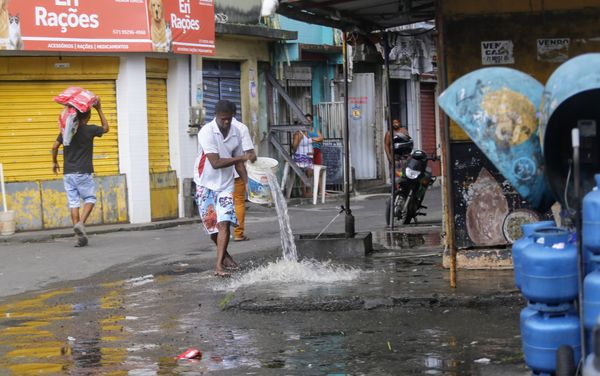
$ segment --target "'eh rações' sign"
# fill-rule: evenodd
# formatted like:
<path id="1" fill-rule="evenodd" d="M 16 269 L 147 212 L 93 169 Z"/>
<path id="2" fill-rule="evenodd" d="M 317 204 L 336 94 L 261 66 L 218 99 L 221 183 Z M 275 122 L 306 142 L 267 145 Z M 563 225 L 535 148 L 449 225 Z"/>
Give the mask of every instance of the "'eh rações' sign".
<path id="1" fill-rule="evenodd" d="M 20 0 L 0 0 L 0 49 L 11 50 L 101 52 L 170 52 L 186 54 L 214 55 L 214 0 Z"/>

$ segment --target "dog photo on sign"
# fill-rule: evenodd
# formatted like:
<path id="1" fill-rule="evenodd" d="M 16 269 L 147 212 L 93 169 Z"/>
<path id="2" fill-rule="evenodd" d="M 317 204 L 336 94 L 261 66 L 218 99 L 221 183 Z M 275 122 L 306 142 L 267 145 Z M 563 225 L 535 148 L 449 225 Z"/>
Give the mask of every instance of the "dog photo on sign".
<path id="1" fill-rule="evenodd" d="M 151 30 L 152 50 L 158 52 L 169 52 L 170 46 L 170 35 L 169 28 L 164 17 L 165 14 L 163 2 L 162 0 L 149 0 L 149 9 L 151 22 Z"/>

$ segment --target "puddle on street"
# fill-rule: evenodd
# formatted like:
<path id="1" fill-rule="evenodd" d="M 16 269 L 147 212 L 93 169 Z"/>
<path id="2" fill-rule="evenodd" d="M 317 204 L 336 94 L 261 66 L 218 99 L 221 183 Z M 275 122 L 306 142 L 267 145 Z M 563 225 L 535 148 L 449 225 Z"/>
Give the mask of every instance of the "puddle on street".
<path id="1" fill-rule="evenodd" d="M 422 232 L 415 232 L 411 227 L 407 227 L 399 231 L 377 231 L 373 232 L 373 243 L 381 246 L 385 249 L 392 249 L 397 250 L 410 249 L 418 247 L 423 248 L 429 248 L 440 247 L 441 241 L 439 227 L 434 227 Z M 422 231 L 422 227 L 418 229 Z"/>
<path id="2" fill-rule="evenodd" d="M 211 272 L 171 275 L 145 275 L 111 283 L 64 288 L 10 300 L 0 305 L 0 369 L 11 375 L 103 374 L 110 375 L 195 375 L 209 372 L 219 374 L 300 374 L 307 375 L 338 374 L 439 374 L 448 375 L 483 374 L 475 360 L 483 357 L 491 359 L 493 364 L 507 365 L 514 369 L 523 371 L 518 334 L 518 307 L 493 307 L 484 311 L 469 309 L 401 309 L 397 307 L 371 311 L 329 312 L 297 312 L 262 314 L 239 311 L 222 311 L 218 308 L 226 293 L 212 291 L 216 282 Z M 190 347 L 197 348 L 204 354 L 200 360 L 177 361 L 173 358 Z M 336 286 L 331 286 L 331 293 L 339 293 Z"/>

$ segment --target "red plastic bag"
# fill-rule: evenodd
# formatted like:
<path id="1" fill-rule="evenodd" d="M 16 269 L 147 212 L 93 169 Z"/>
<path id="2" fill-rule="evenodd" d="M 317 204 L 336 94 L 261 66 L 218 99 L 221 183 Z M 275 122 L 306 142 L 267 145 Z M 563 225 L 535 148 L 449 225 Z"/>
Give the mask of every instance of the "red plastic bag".
<path id="1" fill-rule="evenodd" d="M 72 106 L 80 112 L 86 112 L 92 108 L 97 102 L 98 98 L 95 94 L 88 90 L 78 87 L 73 86 L 69 87 L 60 94 L 54 98 L 54 101 L 60 104 Z"/>
<path id="2" fill-rule="evenodd" d="M 175 357 L 175 359 L 181 360 L 182 359 L 188 359 L 188 360 L 200 358 L 202 357 L 202 354 L 200 350 L 193 348 L 189 348 L 184 352 Z"/>
<path id="3" fill-rule="evenodd" d="M 69 106 L 65 106 L 58 119 L 59 124 L 59 128 L 63 136 L 63 146 L 69 146 L 72 138 L 75 133 L 76 133 L 78 128 L 77 111 L 74 107 Z"/>

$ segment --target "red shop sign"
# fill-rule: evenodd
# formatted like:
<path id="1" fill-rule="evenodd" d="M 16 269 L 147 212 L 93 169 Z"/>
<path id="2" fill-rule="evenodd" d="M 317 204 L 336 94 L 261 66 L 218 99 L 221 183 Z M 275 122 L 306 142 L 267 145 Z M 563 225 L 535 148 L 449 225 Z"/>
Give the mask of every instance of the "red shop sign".
<path id="1" fill-rule="evenodd" d="M 214 0 L 4 0 L 0 0 L 0 49 L 39 51 L 119 52 L 170 52 L 188 54 L 213 55 L 215 34 L 214 29 Z"/>

